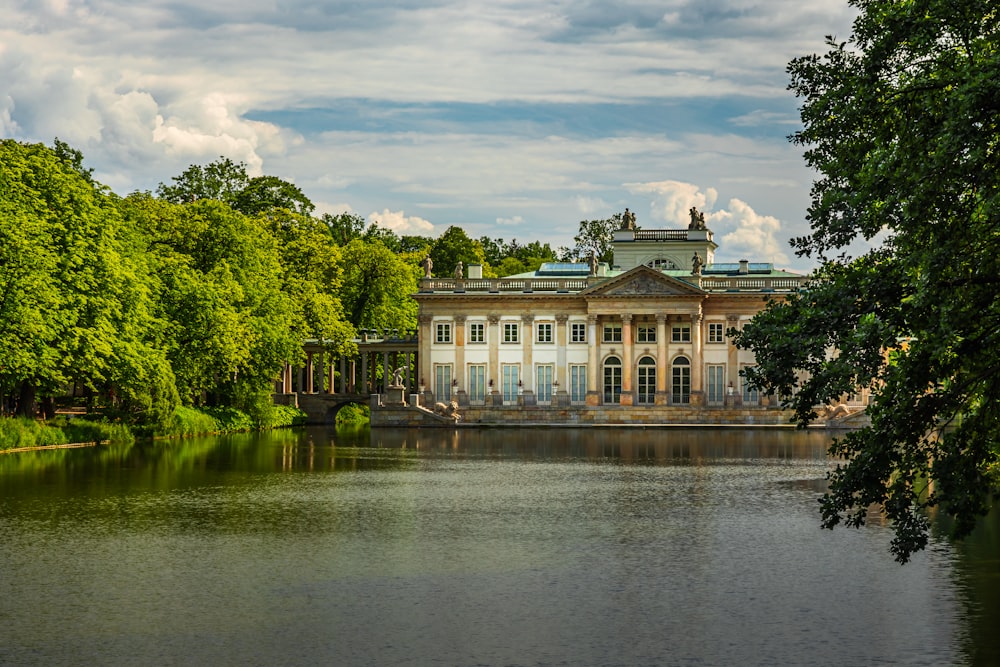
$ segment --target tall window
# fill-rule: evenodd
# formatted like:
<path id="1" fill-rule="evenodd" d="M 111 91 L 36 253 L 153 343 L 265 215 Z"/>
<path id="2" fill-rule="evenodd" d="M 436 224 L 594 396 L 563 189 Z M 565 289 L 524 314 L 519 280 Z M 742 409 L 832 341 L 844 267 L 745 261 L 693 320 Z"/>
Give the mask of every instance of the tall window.
<path id="1" fill-rule="evenodd" d="M 518 323 L 510 322 L 505 322 L 503 326 L 504 337 L 503 340 L 504 343 L 515 343 L 519 342 L 519 327 Z"/>
<path id="2" fill-rule="evenodd" d="M 744 405 L 758 405 L 760 401 L 760 393 L 758 389 L 751 389 L 746 378 L 744 376 L 742 370 L 740 374 L 742 390 L 742 399 Z M 745 370 L 748 367 L 744 367 Z"/>
<path id="3" fill-rule="evenodd" d="M 539 402 L 551 402 L 552 398 L 553 365 L 540 365 L 536 367 L 536 397 Z"/>
<path id="4" fill-rule="evenodd" d="M 573 365 L 569 367 L 570 373 L 570 400 L 573 402 L 583 402 L 586 400 L 587 386 L 587 367 L 584 365 Z"/>
<path id="5" fill-rule="evenodd" d="M 709 365 L 707 368 L 707 394 L 706 399 L 709 404 L 722 404 L 725 399 L 725 365 Z"/>
<path id="6" fill-rule="evenodd" d="M 671 335 L 671 341 L 675 343 L 685 343 L 691 341 L 691 332 L 690 325 L 684 324 L 676 324 L 672 326 Z"/>
<path id="7" fill-rule="evenodd" d="M 514 403 L 517 399 L 519 387 L 519 366 L 514 364 L 504 364 L 502 367 L 502 376 L 501 387 L 504 403 Z"/>
<path id="8" fill-rule="evenodd" d="M 710 322 L 708 325 L 708 343 L 721 343 L 725 342 L 724 329 L 724 323 L 720 322 Z"/>
<path id="9" fill-rule="evenodd" d="M 446 402 L 451 400 L 452 365 L 439 364 L 434 367 L 434 394 L 437 401 Z"/>
<path id="10" fill-rule="evenodd" d="M 470 401 L 475 402 L 481 402 L 485 401 L 486 384 L 486 365 L 469 365 L 469 379 L 468 392 Z"/>
<path id="11" fill-rule="evenodd" d="M 471 322 L 469 325 L 469 343 L 485 343 L 485 322 Z"/>
<path id="12" fill-rule="evenodd" d="M 553 325 L 549 322 L 541 322 L 537 324 L 537 343 L 553 343 Z"/>
<path id="13" fill-rule="evenodd" d="M 436 330 L 435 343 L 451 343 L 451 323 L 436 323 Z"/>
<path id="14" fill-rule="evenodd" d="M 570 339 L 572 343 L 584 343 L 587 341 L 586 332 L 586 323 L 574 322 L 571 325 L 571 337 Z"/>
<path id="15" fill-rule="evenodd" d="M 640 325 L 637 329 L 637 342 L 642 343 L 651 343 L 656 342 L 656 330 L 655 326 L 646 326 Z"/>
<path id="16" fill-rule="evenodd" d="M 684 356 L 675 358 L 672 369 L 671 400 L 672 404 L 686 404 L 690 402 L 691 379 L 690 361 Z"/>
<path id="17" fill-rule="evenodd" d="M 622 342 L 622 324 L 613 324 L 609 323 L 604 325 L 603 330 L 603 342 Z"/>
<path id="18" fill-rule="evenodd" d="M 651 356 L 644 356 L 639 360 L 637 368 L 637 402 L 641 404 L 651 404 L 655 402 L 656 380 L 656 362 Z"/>
<path id="19" fill-rule="evenodd" d="M 604 384 L 603 391 L 605 404 L 618 404 L 620 401 L 622 377 L 622 363 L 617 357 L 610 357 L 605 361 L 604 368 Z"/>

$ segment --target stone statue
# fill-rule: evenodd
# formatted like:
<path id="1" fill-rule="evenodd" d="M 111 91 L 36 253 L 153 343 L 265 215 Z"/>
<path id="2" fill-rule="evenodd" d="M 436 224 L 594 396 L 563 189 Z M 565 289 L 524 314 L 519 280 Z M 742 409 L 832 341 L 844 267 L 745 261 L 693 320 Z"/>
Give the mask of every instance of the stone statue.
<path id="1" fill-rule="evenodd" d="M 403 387 L 403 374 L 405 370 L 404 366 L 396 369 L 393 373 L 392 383 L 391 387 Z"/>
<path id="2" fill-rule="evenodd" d="M 433 262 L 430 256 L 428 254 L 420 263 L 424 270 L 424 278 L 431 278 L 432 276 Z"/>
<path id="3" fill-rule="evenodd" d="M 626 207 L 625 211 L 622 217 L 621 230 L 635 230 L 635 214 Z"/>
<path id="4" fill-rule="evenodd" d="M 457 279 L 462 279 L 464 276 L 464 269 L 463 262 L 459 261 L 455 267 L 454 276 Z"/>
<path id="5" fill-rule="evenodd" d="M 700 256 L 697 252 L 695 252 L 692 259 L 692 275 L 698 276 L 702 274 L 703 261 Z"/>
<path id="6" fill-rule="evenodd" d="M 459 406 L 455 400 L 451 400 L 449 403 L 437 402 L 434 407 L 434 412 L 439 415 L 453 420 L 456 422 L 460 421 L 462 418 L 458 411 Z"/>
<path id="7" fill-rule="evenodd" d="M 689 210 L 691 221 L 688 228 L 690 230 L 705 230 L 706 228 L 704 213 L 697 210 L 693 205 Z"/>
<path id="8" fill-rule="evenodd" d="M 594 251 L 593 249 L 588 259 L 589 271 L 589 276 L 597 276 L 598 268 L 598 260 L 595 249 Z"/>

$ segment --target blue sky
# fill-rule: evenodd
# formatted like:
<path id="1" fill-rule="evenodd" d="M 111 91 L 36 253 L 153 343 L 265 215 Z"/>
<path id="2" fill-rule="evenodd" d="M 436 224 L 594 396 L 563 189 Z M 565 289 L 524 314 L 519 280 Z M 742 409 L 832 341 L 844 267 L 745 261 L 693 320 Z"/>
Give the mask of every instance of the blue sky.
<path id="1" fill-rule="evenodd" d="M 812 261 L 795 257 L 787 240 L 805 233 L 811 175 L 786 137 L 797 128 L 797 102 L 786 90 L 789 59 L 822 50 L 824 34 L 847 38 L 853 14 L 844 0 L 622 0 L 373 0 L 362 2 L 298 0 L 0 0 L 0 136 L 49 143 L 57 136 L 82 150 L 98 178 L 118 193 L 153 189 L 188 167 L 224 156 L 247 163 L 251 172 L 272 174 L 296 182 L 323 212 L 349 211 L 401 233 L 438 234 L 457 224 L 473 235 L 569 246 L 581 220 L 607 217 L 629 206 L 643 228 L 684 227 L 691 205 L 703 210 L 719 244 L 718 261 L 772 261 L 782 267 L 808 271 Z"/>

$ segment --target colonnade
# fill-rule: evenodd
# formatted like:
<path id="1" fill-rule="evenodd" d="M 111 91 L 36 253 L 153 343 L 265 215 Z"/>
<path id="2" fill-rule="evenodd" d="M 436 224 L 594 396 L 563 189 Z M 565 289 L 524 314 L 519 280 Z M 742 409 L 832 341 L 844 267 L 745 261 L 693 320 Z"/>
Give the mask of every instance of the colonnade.
<path id="1" fill-rule="evenodd" d="M 416 373 L 418 353 L 415 339 L 409 339 L 400 344 L 390 340 L 382 340 L 368 344 L 363 341 L 357 341 L 359 352 L 355 355 L 334 355 L 317 344 L 305 344 L 305 363 L 299 367 L 286 363 L 276 387 L 277 393 L 338 394 L 367 396 L 373 393 L 381 393 L 392 383 L 395 370 L 402 369 L 401 378 L 407 394 L 416 391 Z"/>

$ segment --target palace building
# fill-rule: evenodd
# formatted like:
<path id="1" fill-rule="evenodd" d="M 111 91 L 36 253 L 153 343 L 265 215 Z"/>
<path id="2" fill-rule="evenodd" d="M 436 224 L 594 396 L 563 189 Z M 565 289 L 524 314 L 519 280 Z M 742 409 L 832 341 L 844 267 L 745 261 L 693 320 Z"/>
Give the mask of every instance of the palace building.
<path id="1" fill-rule="evenodd" d="M 776 423 L 783 418 L 773 397 L 761 396 L 744 385 L 740 370 L 754 363 L 752 352 L 736 349 L 726 333 L 750 319 L 770 299 L 799 290 L 806 277 L 756 262 L 715 263 L 717 245 L 701 214 L 692 208 L 688 229 L 636 230 L 633 215 L 626 210 L 623 227 L 614 234 L 614 265 L 608 266 L 591 258 L 589 262 L 543 264 L 536 272 L 499 278 L 482 278 L 480 266 L 460 267 L 453 278 L 424 277 L 414 298 L 419 303 L 419 346 L 416 365 L 421 405 L 456 402 L 465 422 L 482 423 L 535 422 L 570 423 Z"/>

